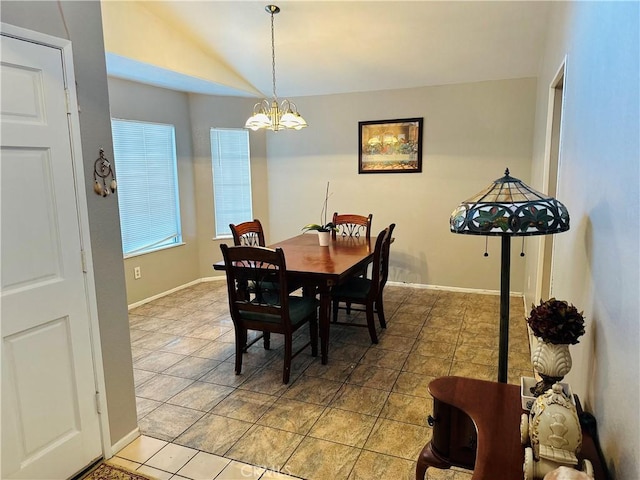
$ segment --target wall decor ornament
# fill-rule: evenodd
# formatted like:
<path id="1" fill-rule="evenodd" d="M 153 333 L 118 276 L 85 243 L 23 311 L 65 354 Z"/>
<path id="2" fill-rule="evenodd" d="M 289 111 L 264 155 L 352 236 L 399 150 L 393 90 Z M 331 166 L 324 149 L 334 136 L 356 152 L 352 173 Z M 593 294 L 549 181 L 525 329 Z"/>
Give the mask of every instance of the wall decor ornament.
<path id="1" fill-rule="evenodd" d="M 111 164 L 105 156 L 103 148 L 100 148 L 99 155 L 94 164 L 94 192 L 98 195 L 105 197 L 115 192 L 117 188 L 117 184 L 114 171 Z M 111 179 L 109 182 L 109 176 Z M 107 187 L 107 181 L 109 184 Z"/>
<path id="2" fill-rule="evenodd" d="M 422 150 L 423 118 L 410 118 L 406 119 L 365 121 L 359 122 L 359 173 L 418 173 L 422 171 Z"/>

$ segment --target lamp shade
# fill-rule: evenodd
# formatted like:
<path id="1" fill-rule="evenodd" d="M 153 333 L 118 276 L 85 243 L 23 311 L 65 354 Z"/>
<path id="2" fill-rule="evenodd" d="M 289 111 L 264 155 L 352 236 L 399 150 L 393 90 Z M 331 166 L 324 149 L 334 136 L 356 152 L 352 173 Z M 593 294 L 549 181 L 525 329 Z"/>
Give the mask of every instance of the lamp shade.
<path id="1" fill-rule="evenodd" d="M 569 213 L 565 206 L 554 198 L 536 191 L 518 179 L 510 176 L 507 168 L 504 177 L 498 179 L 477 194 L 461 203 L 452 213 L 450 219 L 450 228 L 452 232 L 461 234 L 523 236 L 542 235 L 557 233 L 569 230 Z"/>

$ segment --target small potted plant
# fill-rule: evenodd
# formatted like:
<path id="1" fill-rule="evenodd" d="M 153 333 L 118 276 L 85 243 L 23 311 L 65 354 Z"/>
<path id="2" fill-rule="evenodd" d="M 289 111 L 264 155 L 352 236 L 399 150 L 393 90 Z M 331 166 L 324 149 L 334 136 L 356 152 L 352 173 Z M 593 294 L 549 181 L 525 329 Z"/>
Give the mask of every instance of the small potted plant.
<path id="1" fill-rule="evenodd" d="M 531 388 L 531 393 L 538 396 L 550 388 L 555 383 L 560 381 L 570 370 L 572 365 L 568 345 L 579 343 L 579 337 L 585 333 L 583 312 L 579 312 L 576 307 L 565 301 L 552 298 L 546 301 L 541 301 L 538 306 L 533 306 L 529 316 L 526 320 L 533 333 L 538 340 L 538 344 L 532 353 L 532 360 L 533 366 L 542 379 L 536 386 Z"/>
<path id="2" fill-rule="evenodd" d="M 320 216 L 321 222 L 320 224 L 311 223 L 303 227 L 302 231 L 317 231 L 318 233 L 319 242 L 320 246 L 329 246 L 330 235 L 331 231 L 335 230 L 336 228 L 333 222 L 327 222 L 327 212 L 329 193 L 329 183 L 328 181 L 324 201 Z"/>

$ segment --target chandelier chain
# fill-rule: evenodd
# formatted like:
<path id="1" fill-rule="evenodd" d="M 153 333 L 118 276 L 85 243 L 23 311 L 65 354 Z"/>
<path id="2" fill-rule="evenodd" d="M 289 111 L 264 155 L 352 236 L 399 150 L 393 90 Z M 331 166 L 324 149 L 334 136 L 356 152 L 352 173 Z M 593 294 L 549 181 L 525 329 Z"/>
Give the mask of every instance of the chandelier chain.
<path id="1" fill-rule="evenodd" d="M 280 8 L 275 5 L 267 5 L 264 10 L 269 13 L 271 17 L 272 78 L 273 93 L 273 97 L 270 101 L 266 98 L 254 105 L 253 113 L 245 123 L 245 127 L 255 131 L 261 129 L 265 129 L 275 131 L 286 129 L 292 129 L 299 130 L 308 126 L 307 122 L 304 119 L 299 113 L 295 104 L 285 98 L 279 105 L 276 91 L 275 42 L 275 34 L 274 15 L 280 12 Z"/>
<path id="2" fill-rule="evenodd" d="M 274 14 L 272 11 L 271 16 L 271 34 L 272 56 L 272 74 L 273 92 L 273 96 L 277 101 L 276 88 L 275 62 L 275 40 L 274 31 Z"/>

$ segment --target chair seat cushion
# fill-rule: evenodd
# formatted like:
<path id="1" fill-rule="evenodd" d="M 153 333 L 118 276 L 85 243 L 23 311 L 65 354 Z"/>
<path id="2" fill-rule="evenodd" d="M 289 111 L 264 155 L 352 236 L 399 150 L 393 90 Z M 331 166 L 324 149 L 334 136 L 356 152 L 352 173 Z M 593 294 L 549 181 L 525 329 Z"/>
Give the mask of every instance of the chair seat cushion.
<path id="1" fill-rule="evenodd" d="M 278 295 L 280 288 L 278 282 L 264 281 L 260 281 L 258 282 L 252 281 L 248 289 L 249 292 L 255 292 L 259 289 L 265 292 L 269 292 L 274 295 Z M 289 283 L 288 286 L 289 293 L 291 293 L 300 288 L 301 288 L 301 285 L 293 284 Z"/>
<path id="2" fill-rule="evenodd" d="M 357 299 L 362 299 L 366 298 L 371 288 L 371 280 L 363 277 L 352 277 L 345 282 L 333 288 L 332 292 L 332 296 L 337 297 L 347 297 Z"/>
<path id="3" fill-rule="evenodd" d="M 259 290 L 266 293 L 270 295 L 278 295 L 279 290 L 279 286 L 277 282 L 265 281 L 257 281 L 259 282 L 252 281 L 249 287 L 249 292 L 255 292 Z"/>
<path id="4" fill-rule="evenodd" d="M 295 326 L 301 323 L 311 315 L 316 315 L 316 310 L 318 303 L 315 298 L 289 296 L 289 314 L 292 326 Z M 248 320 L 275 323 L 281 323 L 281 317 L 278 315 L 263 314 L 254 312 L 241 311 L 240 314 L 242 318 Z"/>

